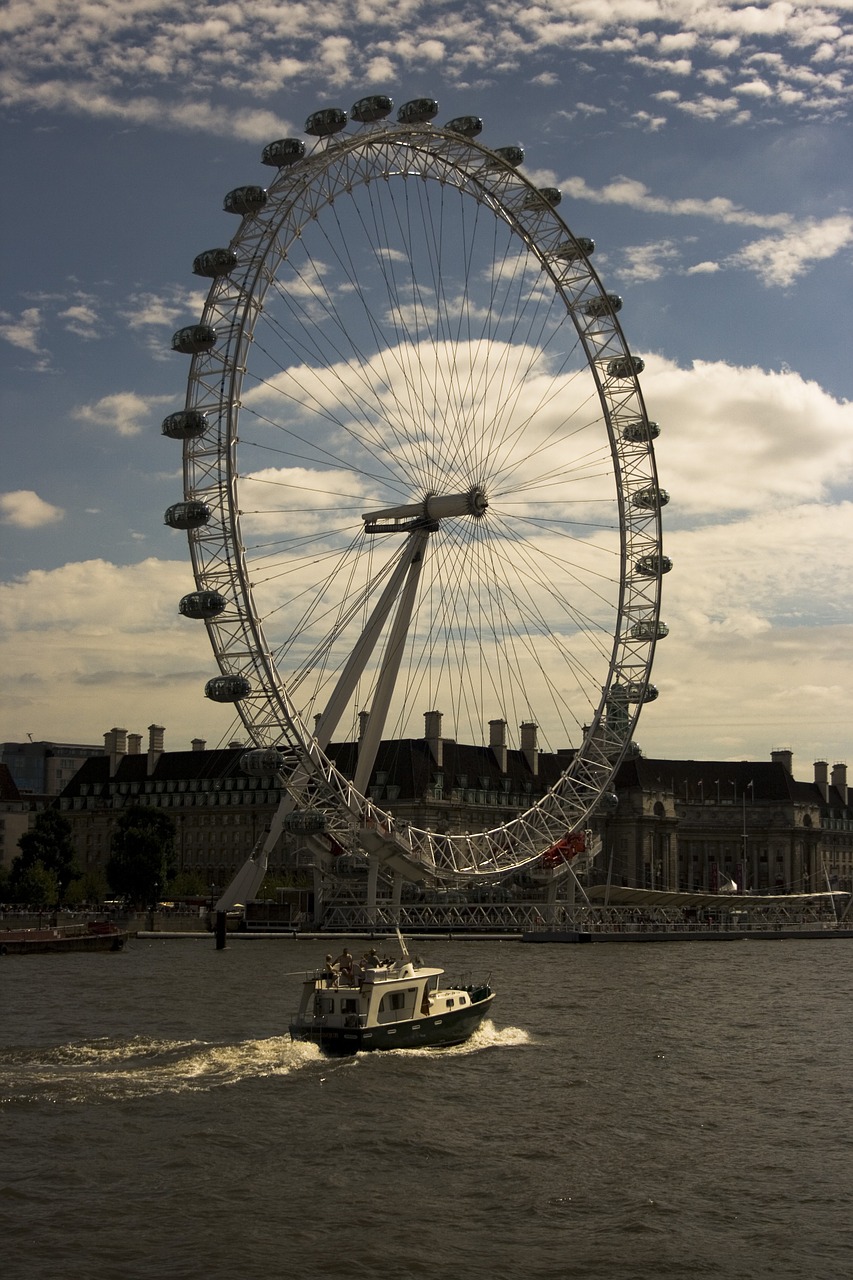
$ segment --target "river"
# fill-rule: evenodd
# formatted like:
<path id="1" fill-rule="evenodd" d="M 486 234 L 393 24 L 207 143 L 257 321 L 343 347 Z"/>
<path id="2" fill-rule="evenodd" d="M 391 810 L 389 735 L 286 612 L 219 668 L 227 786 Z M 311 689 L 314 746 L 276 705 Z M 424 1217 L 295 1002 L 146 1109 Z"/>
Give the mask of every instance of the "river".
<path id="1" fill-rule="evenodd" d="M 321 962 L 327 942 L 239 938 L 217 953 L 211 940 L 133 940 L 123 953 L 18 957 L 0 960 L 0 1269 L 5 1280 L 263 1280 L 293 1276 L 303 1280 L 461 1280 L 661 1279 L 703 1276 L 723 1280 L 849 1280 L 853 1255 L 852 943 L 844 940 L 575 946 L 416 939 L 411 949 L 446 968 L 449 978 L 491 976 L 497 995 L 491 1021 L 462 1048 L 357 1055 L 353 1060 L 325 1060 L 314 1046 L 290 1044 L 286 1029 L 303 970 Z"/>

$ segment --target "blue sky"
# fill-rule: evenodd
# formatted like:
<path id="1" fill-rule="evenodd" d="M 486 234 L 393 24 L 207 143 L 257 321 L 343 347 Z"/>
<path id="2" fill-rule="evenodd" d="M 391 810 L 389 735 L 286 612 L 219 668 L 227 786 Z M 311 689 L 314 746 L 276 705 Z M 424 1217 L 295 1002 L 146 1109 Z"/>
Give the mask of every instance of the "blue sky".
<path id="1" fill-rule="evenodd" d="M 653 676 L 662 696 L 645 709 L 637 737 L 647 755 L 762 759 L 776 746 L 791 746 L 803 777 L 813 758 L 849 758 L 853 616 L 849 567 L 853 462 L 850 299 L 853 288 L 853 159 L 849 119 L 853 82 L 852 5 L 544 1 L 539 4 L 315 3 L 98 3 L 30 0 L 3 10 L 0 79 L 6 197 L 2 216 L 7 259 L 0 309 L 4 461 L 0 492 L 0 632 L 5 678 L 0 737 L 97 741 L 108 727 L 164 724 L 171 750 L 200 735 L 212 745 L 233 735 L 231 716 L 201 696 L 213 664 L 204 635 L 176 615 L 176 601 L 192 586 L 183 537 L 162 525 L 162 511 L 181 496 L 178 454 L 160 435 L 160 419 L 182 403 L 188 362 L 169 350 L 171 333 L 199 316 L 206 289 L 191 273 L 193 257 L 234 234 L 221 197 L 235 185 L 270 180 L 259 153 L 274 137 L 301 136 L 310 111 L 386 91 L 398 103 L 425 93 L 440 101 L 439 122 L 467 111 L 483 116 L 486 144 L 524 143 L 526 175 L 563 190 L 560 212 L 575 233 L 595 237 L 595 269 L 626 302 L 620 317 L 632 349 L 646 359 L 642 393 L 662 432 L 657 449 L 660 480 L 669 492 L 664 545 L 676 566 L 665 582 L 663 611 L 671 633 L 659 647 Z"/>

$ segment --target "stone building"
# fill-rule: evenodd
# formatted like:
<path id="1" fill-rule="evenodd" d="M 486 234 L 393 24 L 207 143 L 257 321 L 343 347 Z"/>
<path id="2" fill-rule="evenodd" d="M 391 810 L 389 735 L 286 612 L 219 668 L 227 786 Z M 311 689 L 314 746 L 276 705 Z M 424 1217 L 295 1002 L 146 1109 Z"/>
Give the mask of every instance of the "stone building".
<path id="1" fill-rule="evenodd" d="M 853 889 L 853 818 L 843 764 L 816 763 L 812 783 L 795 781 L 791 752 L 775 750 L 768 762 L 720 762 L 646 758 L 638 754 L 621 764 L 615 783 L 619 806 L 596 820 L 604 851 L 592 875 L 629 887 L 714 892 L 733 886 L 745 892 L 817 892 L 828 888 Z M 115 728 L 105 735 L 104 751 L 86 760 L 60 798 L 60 808 L 71 821 L 81 868 L 86 871 L 105 867 L 117 812 L 127 804 L 142 803 L 167 809 L 175 821 L 178 870 L 193 873 L 208 890 L 223 889 L 265 832 L 282 794 L 275 775 L 253 777 L 241 770 L 242 743 L 211 751 L 197 738 L 189 751 L 165 752 L 163 728 L 152 724 L 144 752 L 141 735 Z M 508 748 L 504 721 L 491 722 L 489 746 L 464 745 L 442 736 L 440 714 L 426 713 L 424 738 L 382 741 L 368 788 L 370 797 L 405 823 L 449 833 L 492 828 L 528 807 L 556 781 L 570 756 L 538 749 L 535 724 L 521 725 L 519 749 Z M 284 834 L 269 861 L 273 872 L 305 864 L 299 834 Z M 358 743 L 332 743 L 327 752 L 346 776 L 354 774 Z M 351 870 L 358 877 L 364 866 L 357 858 Z"/>
<path id="2" fill-rule="evenodd" d="M 742 892 L 774 893 L 817 892 L 832 888 L 853 889 L 853 814 L 849 802 L 845 765 L 815 763 L 813 782 L 795 781 L 791 751 L 772 751 L 770 761 L 727 762 L 636 758 L 622 764 L 617 776 L 618 811 L 608 818 L 604 840 L 606 857 L 613 882 L 637 887 L 717 892 L 735 885 Z"/>

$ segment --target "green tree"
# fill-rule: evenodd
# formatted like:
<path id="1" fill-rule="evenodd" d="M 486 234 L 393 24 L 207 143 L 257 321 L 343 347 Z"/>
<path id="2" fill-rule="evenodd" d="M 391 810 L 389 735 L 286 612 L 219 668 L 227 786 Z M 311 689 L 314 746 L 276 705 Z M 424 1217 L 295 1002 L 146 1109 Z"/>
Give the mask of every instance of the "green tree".
<path id="1" fill-rule="evenodd" d="M 17 858 L 13 864 L 13 882 L 12 895 L 15 901 L 34 907 L 44 907 L 51 906 L 57 902 L 59 897 L 59 888 L 56 874 L 45 867 L 39 859 L 24 867 L 15 868 L 15 863 L 20 864 L 21 859 Z"/>
<path id="2" fill-rule="evenodd" d="M 107 863 L 106 874 L 110 888 L 118 896 L 128 898 L 134 905 L 151 905 L 162 895 L 170 878 L 174 873 L 174 847 L 175 827 L 171 816 L 158 809 L 134 804 L 121 813 L 111 840 L 111 856 Z"/>
<path id="3" fill-rule="evenodd" d="M 53 902 L 62 901 L 71 883 L 80 875 L 73 840 L 72 826 L 56 808 L 48 808 L 37 813 L 31 829 L 19 837 L 18 846 L 21 850 L 20 856 L 13 860 L 12 869 L 13 888 L 22 901 L 20 886 L 26 873 L 38 865 L 55 878 L 56 888 Z"/>

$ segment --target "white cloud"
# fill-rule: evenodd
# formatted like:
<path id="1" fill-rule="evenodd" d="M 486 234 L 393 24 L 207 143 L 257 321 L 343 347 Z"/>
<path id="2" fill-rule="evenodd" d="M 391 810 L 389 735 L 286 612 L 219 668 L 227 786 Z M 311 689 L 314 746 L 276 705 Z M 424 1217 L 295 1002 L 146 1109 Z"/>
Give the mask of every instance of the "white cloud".
<path id="1" fill-rule="evenodd" d="M 146 725 L 155 722 L 181 733 L 181 740 L 166 741 L 169 749 L 187 748 L 194 733 L 216 741 L 230 737 L 232 717 L 227 708 L 216 707 L 203 697 L 204 682 L 216 671 L 203 626 L 179 617 L 176 603 L 193 585 L 185 562 L 148 559 L 126 567 L 99 560 L 70 563 L 50 571 L 35 570 L 10 583 L 0 584 L 0 658 L 5 668 L 27 678 L 3 682 L 1 710 L 5 724 L 31 728 L 36 736 L 100 743 L 103 732 L 115 723 L 144 734 Z"/>
<path id="2" fill-rule="evenodd" d="M 661 420 L 662 434 L 657 448 L 664 486 L 673 494 L 669 520 L 727 520 L 735 514 L 776 512 L 803 503 L 820 503 L 853 481 L 853 404 L 836 400 L 817 385 L 792 372 L 770 372 L 756 368 L 739 368 L 720 362 L 695 362 L 690 370 L 658 357 L 649 357 L 643 377 L 644 392 L 651 416 Z"/>
<path id="3" fill-rule="evenodd" d="M 42 322 L 41 309 L 33 307 L 25 310 L 16 318 L 6 312 L 0 312 L 0 337 L 14 346 L 35 355 L 42 354 L 39 338 Z"/>
<path id="4" fill-rule="evenodd" d="M 834 257 L 842 250 L 853 244 L 853 216 L 838 215 L 821 221 L 812 221 L 792 226 L 781 235 L 763 238 L 745 246 L 729 259 L 734 265 L 743 266 L 755 272 L 766 285 L 787 286 L 804 274 L 814 263 Z"/>
<path id="5" fill-rule="evenodd" d="M 132 391 L 108 394 L 93 404 L 80 406 L 72 411 L 73 417 L 80 421 L 107 428 L 119 436 L 127 437 L 139 434 L 149 423 L 158 407 L 172 403 L 173 396 L 142 396 Z"/>
<path id="6" fill-rule="evenodd" d="M 25 529 L 33 529 L 57 522 L 63 518 L 65 513 L 61 508 L 45 501 L 32 490 L 19 490 L 0 494 L 0 522 L 10 526 Z"/>

